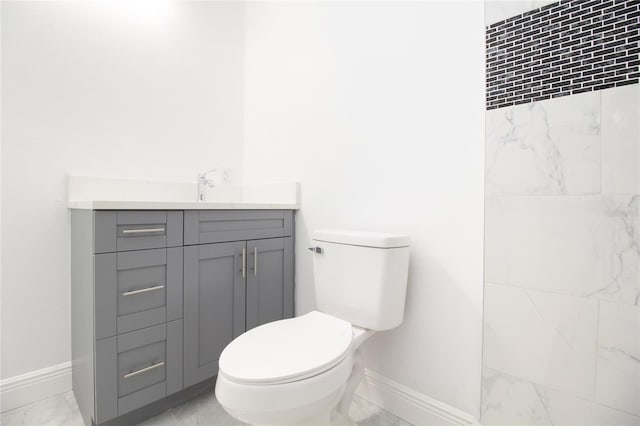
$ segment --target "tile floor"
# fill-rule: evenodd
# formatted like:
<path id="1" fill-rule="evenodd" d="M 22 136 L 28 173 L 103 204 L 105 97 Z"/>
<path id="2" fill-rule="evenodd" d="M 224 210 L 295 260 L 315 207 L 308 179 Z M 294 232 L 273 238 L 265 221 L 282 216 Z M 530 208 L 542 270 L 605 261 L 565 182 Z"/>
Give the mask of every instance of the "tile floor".
<path id="1" fill-rule="evenodd" d="M 0 425 L 5 426 L 84 426 L 74 397 L 72 392 L 67 392 L 33 404 L 2 413 L 0 420 Z M 202 426 L 207 425 L 223 426 L 241 425 L 245 424 L 230 417 L 215 399 L 213 392 L 208 392 L 183 404 L 169 410 L 140 424 L 146 426 Z M 411 425 L 361 398 L 356 396 L 352 405 L 351 416 L 359 426 L 411 426 Z"/>

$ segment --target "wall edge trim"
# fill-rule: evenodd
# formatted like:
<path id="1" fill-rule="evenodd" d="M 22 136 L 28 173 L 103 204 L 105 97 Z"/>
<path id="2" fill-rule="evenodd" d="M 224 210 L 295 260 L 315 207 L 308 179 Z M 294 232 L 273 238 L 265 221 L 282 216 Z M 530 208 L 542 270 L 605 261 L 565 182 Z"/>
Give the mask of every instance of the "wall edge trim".
<path id="1" fill-rule="evenodd" d="M 37 402 L 41 400 L 72 390 L 72 370 L 71 361 L 66 362 L 5 379 L 0 381 L 0 412 L 3 412 Z"/>
<path id="2" fill-rule="evenodd" d="M 363 381 L 357 390 L 358 395 L 370 401 L 400 418 L 415 425 L 453 425 L 458 426 L 479 425 L 478 420 L 472 415 L 419 392 L 371 370 L 365 368 L 365 375 Z"/>

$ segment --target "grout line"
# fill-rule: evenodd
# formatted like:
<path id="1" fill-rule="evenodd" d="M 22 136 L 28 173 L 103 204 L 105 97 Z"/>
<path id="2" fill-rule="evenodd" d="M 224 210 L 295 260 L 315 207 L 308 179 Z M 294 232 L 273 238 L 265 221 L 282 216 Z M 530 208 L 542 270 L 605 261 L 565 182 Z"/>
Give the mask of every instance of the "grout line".
<path id="1" fill-rule="evenodd" d="M 539 199 L 550 199 L 578 198 L 593 199 L 614 196 L 624 196 L 629 197 L 638 195 L 638 192 L 621 192 L 617 193 L 606 194 L 598 193 L 576 194 L 505 194 L 489 195 L 485 194 L 485 199 L 504 199 L 508 200 L 513 199 L 528 199 L 532 200 Z"/>
<path id="2" fill-rule="evenodd" d="M 599 348 L 600 326 L 600 320 L 601 300 L 598 301 L 597 310 L 596 332 L 595 353 L 596 357 L 595 358 L 594 381 L 594 394 L 593 399 L 597 404 L 597 394 L 598 396 L 597 387 L 598 382 L 599 356 Z"/>
<path id="3" fill-rule="evenodd" d="M 487 284 L 494 285 L 503 287 L 507 287 L 527 291 L 531 291 L 556 295 L 561 296 L 570 297 L 588 300 L 601 301 L 623 305 L 630 306 L 638 306 L 631 302 L 617 301 L 585 295 L 578 295 L 567 293 L 563 293 L 558 291 L 554 291 L 524 286 L 516 284 L 503 283 L 495 281 L 485 281 L 485 287 Z"/>

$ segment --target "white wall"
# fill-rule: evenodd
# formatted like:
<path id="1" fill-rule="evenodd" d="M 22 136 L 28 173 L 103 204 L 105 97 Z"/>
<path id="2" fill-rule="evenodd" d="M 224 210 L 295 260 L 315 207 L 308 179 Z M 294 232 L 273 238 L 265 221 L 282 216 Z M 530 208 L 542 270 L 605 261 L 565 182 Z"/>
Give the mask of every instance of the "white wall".
<path id="1" fill-rule="evenodd" d="M 405 324 L 396 330 L 374 337 L 365 350 L 368 367 L 402 384 L 477 416 L 479 412 L 482 302 L 482 212 L 484 87 L 482 3 L 455 2 L 254 3 L 244 6 L 217 2 L 174 2 L 137 2 L 126 12 L 105 2 L 2 2 L 2 277 L 2 379 L 69 361 L 70 357 L 69 302 L 69 233 L 64 184 L 65 173 L 191 180 L 198 169 L 222 165 L 236 169 L 249 182 L 296 180 L 302 183 L 302 207 L 297 220 L 297 301 L 299 314 L 314 309 L 311 266 L 306 250 L 310 230 L 327 226 L 358 227 L 409 233 L 412 238 L 412 257 Z"/>
<path id="2" fill-rule="evenodd" d="M 313 310 L 312 271 L 307 248 L 311 230 L 324 227 L 366 228 L 410 234 L 413 243 L 405 322 L 399 329 L 378 335 L 366 344 L 367 367 L 419 392 L 477 416 L 479 412 L 481 367 L 484 92 L 484 35 L 482 3 L 422 2 L 253 3 L 245 8 L 245 128 L 244 179 L 248 182 L 300 180 L 303 206 L 297 217 L 296 269 L 297 313 Z"/>
<path id="3" fill-rule="evenodd" d="M 80 174 L 139 177 L 194 181 L 197 172 L 211 166 L 225 166 L 242 170 L 243 5 L 217 2 L 93 2 L 2 2 L 2 294 L 2 379 L 70 361 L 69 227 L 64 174 Z"/>

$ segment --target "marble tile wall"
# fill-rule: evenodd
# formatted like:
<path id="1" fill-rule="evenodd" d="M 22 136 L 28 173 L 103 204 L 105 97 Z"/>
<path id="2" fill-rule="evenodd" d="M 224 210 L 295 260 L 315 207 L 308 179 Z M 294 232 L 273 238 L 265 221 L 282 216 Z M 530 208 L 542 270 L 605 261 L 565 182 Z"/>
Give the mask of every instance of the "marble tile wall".
<path id="1" fill-rule="evenodd" d="M 640 84 L 627 86 L 486 111 L 485 300 L 482 407 L 481 424 L 489 425 L 640 425 Z"/>

